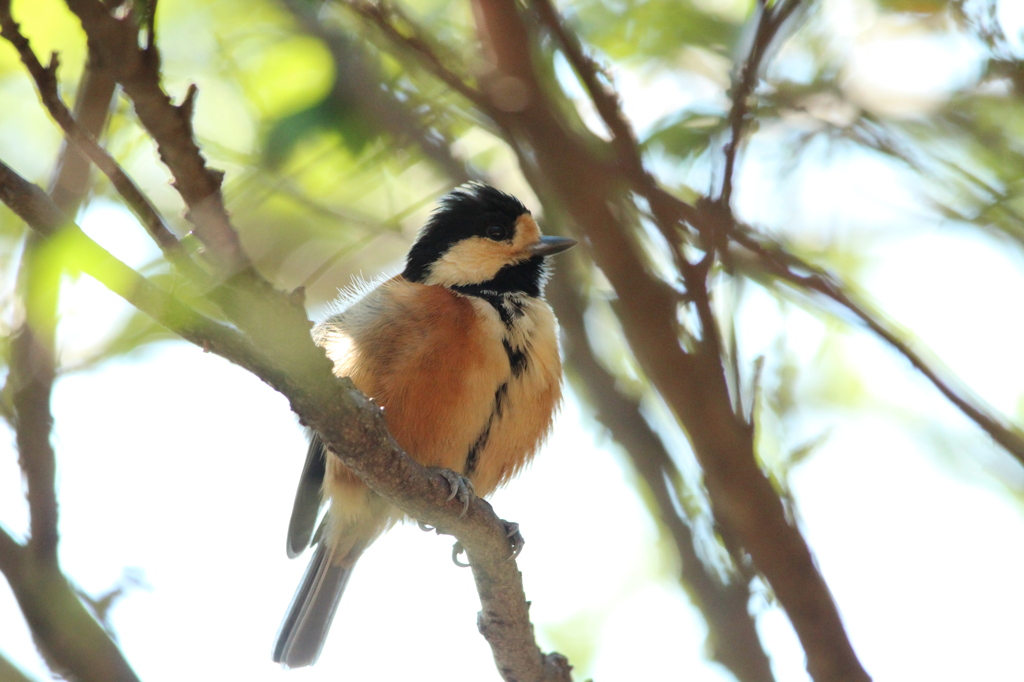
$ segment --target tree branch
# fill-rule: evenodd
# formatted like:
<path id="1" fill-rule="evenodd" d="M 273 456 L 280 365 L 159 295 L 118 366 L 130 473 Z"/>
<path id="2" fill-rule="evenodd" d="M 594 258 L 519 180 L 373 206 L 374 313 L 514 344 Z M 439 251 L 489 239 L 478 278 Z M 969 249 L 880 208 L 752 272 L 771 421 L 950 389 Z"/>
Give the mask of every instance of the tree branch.
<path id="1" fill-rule="evenodd" d="M 192 85 L 181 105 L 174 106 L 160 83 L 160 59 L 150 28 L 146 47 L 138 47 L 139 29 L 132 14 L 119 19 L 114 17 L 107 6 L 97 0 L 67 0 L 67 5 L 79 19 L 88 38 L 90 53 L 95 56 L 95 65 L 120 84 L 133 103 L 140 122 L 156 142 L 160 157 L 174 177 L 174 185 L 189 208 L 188 216 L 195 226 L 197 236 L 207 247 L 219 270 L 226 274 L 251 270 L 251 264 L 228 217 L 221 192 L 223 173 L 209 168 L 194 139 L 191 120 L 197 89 Z"/>
<path id="2" fill-rule="evenodd" d="M 465 161 L 455 157 L 449 144 L 441 135 L 434 134 L 422 123 L 422 116 L 415 113 L 409 102 L 401 101 L 382 80 L 379 68 L 371 63 L 363 41 L 322 23 L 309 4 L 300 0 L 280 0 L 306 33 L 319 39 L 329 50 L 337 67 L 338 81 L 344 80 L 343 92 L 338 94 L 336 82 L 334 96 L 343 100 L 342 105 L 353 99 L 397 141 L 410 140 L 421 149 L 425 157 L 457 184 L 476 179 L 476 175 Z"/>
<path id="3" fill-rule="evenodd" d="M 387 39 L 404 51 L 413 56 L 415 61 L 425 67 L 440 80 L 469 101 L 500 125 L 503 116 L 502 111 L 494 106 L 486 94 L 473 87 L 460 75 L 451 70 L 423 37 L 422 31 L 410 20 L 399 12 L 397 7 L 380 3 L 373 3 L 362 0 L 349 0 L 344 4 L 380 30 Z M 406 31 L 402 30 L 394 20 L 395 16 L 399 18 L 406 27 Z"/>
<path id="4" fill-rule="evenodd" d="M 697 541 L 686 519 L 677 512 L 681 502 L 666 480 L 679 480 L 680 473 L 667 449 L 641 413 L 639 402 L 621 392 L 616 385 L 616 380 L 598 361 L 588 343 L 583 317 L 583 304 L 577 292 L 582 290 L 582 283 L 570 281 L 562 268 L 548 285 L 548 299 L 557 310 L 568 373 L 578 391 L 595 410 L 597 420 L 606 427 L 622 448 L 651 493 L 656 507 L 655 513 L 669 533 L 680 556 L 681 568 L 680 581 L 694 604 L 701 612 L 708 627 L 707 650 L 710 657 L 724 666 L 741 682 L 770 682 L 774 680 L 769 659 L 762 646 L 748 608 L 751 595 L 747 577 L 735 574 L 731 583 L 724 584 L 705 567 L 697 552 Z"/>
<path id="5" fill-rule="evenodd" d="M 76 95 L 74 115 L 74 120 L 82 130 L 95 139 L 99 138 L 106 125 L 116 86 L 114 82 L 92 68 L 90 58 L 83 72 Z M 90 161 L 76 146 L 65 140 L 57 166 L 55 176 L 49 194 L 64 215 L 75 215 L 89 192 Z M 4 20 L 11 16 L 6 12 Z"/>
<path id="6" fill-rule="evenodd" d="M 0 159 L 0 199 L 41 236 L 50 237 L 58 234 L 72 246 L 68 251 L 75 260 L 69 265 L 79 268 L 158 322 L 188 341 L 248 368 L 261 361 L 261 354 L 238 332 L 202 315 L 155 285 L 106 251 L 65 218 L 56 205 L 40 188 L 21 177 Z"/>
<path id="7" fill-rule="evenodd" d="M 819 294 L 847 309 L 869 329 L 909 361 L 911 365 L 921 373 L 951 402 L 1021 463 L 1024 464 L 1024 435 L 1019 428 L 997 415 L 995 411 L 963 385 L 934 357 L 929 358 L 927 351 L 915 349 L 911 343 L 902 339 L 894 324 L 869 304 L 860 300 L 830 274 L 818 267 L 805 262 L 765 236 L 757 234 L 752 228 L 736 223 L 731 232 L 732 238 L 756 256 L 759 264 L 766 272 L 802 290 Z"/>
<path id="8" fill-rule="evenodd" d="M 764 573 L 790 618 L 806 652 L 809 672 L 817 680 L 868 680 L 851 647 L 834 602 L 799 531 L 789 524 L 782 503 L 755 462 L 752 430 L 734 413 L 721 358 L 706 352 L 691 356 L 680 347 L 675 292 L 650 272 L 645 258 L 631 239 L 623 216 L 630 216 L 623 179 L 612 174 L 558 121 L 532 68 L 532 49 L 525 27 L 513 4 L 499 0 L 477 0 L 474 5 L 481 37 L 494 56 L 497 75 L 522 79 L 531 103 L 515 116 L 545 177 L 579 226 L 586 226 L 594 256 L 622 303 L 618 310 L 628 341 L 642 367 L 685 427 L 702 467 L 716 519 L 751 555 L 756 566 Z"/>
<path id="9" fill-rule="evenodd" d="M 27 675 L 19 668 L 12 663 L 7 657 L 0 653 L 0 680 L 4 680 L 7 682 L 37 682 Z"/>
<path id="10" fill-rule="evenodd" d="M 531 0 L 531 4 L 541 21 L 551 31 L 561 50 L 581 80 L 596 110 L 611 134 L 620 160 L 628 169 L 628 173 L 644 172 L 637 137 L 630 123 L 623 113 L 617 92 L 603 83 L 602 78 L 610 82 L 610 76 L 586 53 L 578 35 L 566 28 L 563 20 L 551 0 Z"/>
<path id="11" fill-rule="evenodd" d="M 54 341 L 57 277 L 50 281 L 39 274 L 38 247 L 26 246 L 22 260 L 21 297 L 25 304 L 25 319 L 11 340 L 10 387 L 16 418 L 16 439 L 21 467 L 27 483 L 27 493 L 30 515 L 30 539 L 27 545 L 38 562 L 57 566 L 58 523 L 58 506 L 55 488 L 55 454 L 50 440 L 53 418 L 50 409 L 50 398 L 55 377 Z"/>
<path id="12" fill-rule="evenodd" d="M 730 205 L 733 186 L 736 158 L 743 135 L 750 109 L 750 99 L 753 94 L 760 76 L 761 65 L 778 30 L 800 4 L 800 0 L 779 0 L 770 6 L 763 1 L 759 3 L 760 15 L 756 32 L 748 55 L 739 70 L 738 82 L 734 80 L 734 85 L 731 93 L 732 105 L 728 119 L 730 126 L 730 137 L 724 149 L 725 166 L 719 200 L 724 205 Z"/>
<path id="13" fill-rule="evenodd" d="M 31 551 L 18 551 L 8 554 L 9 544 L 14 541 L 0 528 L 0 547 L 3 557 L 0 561 L 0 569 L 10 584 L 24 616 L 49 666 L 58 675 L 83 682 L 139 682 L 137 677 L 118 648 L 100 625 L 86 609 L 56 563 L 38 563 Z"/>
<path id="14" fill-rule="evenodd" d="M 9 12 L 0 7 L 0 32 L 18 51 L 24 64 L 35 82 L 44 106 L 73 143 L 106 175 L 171 263 L 194 281 L 202 283 L 206 276 L 193 262 L 177 238 L 166 225 L 164 220 L 149 200 L 121 167 L 97 142 L 94 134 L 79 125 L 59 96 L 56 74 L 59 63 L 56 53 L 52 55 L 49 67 L 43 67 L 32 50 L 28 40 L 21 34 L 18 24 L 14 22 Z"/>
<path id="15" fill-rule="evenodd" d="M 34 215 L 49 215 L 53 220 L 49 234 L 29 233 L 23 253 L 18 292 L 24 306 L 24 320 L 11 342 L 10 385 L 16 417 L 16 435 L 22 468 L 25 474 L 30 515 L 30 536 L 25 547 L 0 528 L 0 568 L 9 582 L 43 656 L 55 673 L 88 681 L 110 680 L 132 682 L 137 679 L 119 650 L 99 624 L 90 616 L 60 570 L 57 553 L 57 524 L 58 510 L 55 486 L 55 455 L 50 439 L 53 420 L 49 405 L 56 372 L 54 342 L 61 267 L 53 263 L 46 247 L 62 225 L 59 216 L 75 210 L 88 190 L 88 163 L 66 146 L 58 164 L 53 191 L 57 203 L 27 212 Z M 113 90 L 112 84 L 101 79 L 90 79 L 87 69 L 80 92 L 81 111 L 86 114 L 85 125 L 97 131 L 102 128 Z M 7 194 L 44 203 L 49 199 L 38 188 L 24 188 Z M 5 37 L 11 37 L 11 23 L 6 2 L 0 5 L 0 21 Z M 0 163 L 0 173 L 7 176 L 9 169 Z"/>

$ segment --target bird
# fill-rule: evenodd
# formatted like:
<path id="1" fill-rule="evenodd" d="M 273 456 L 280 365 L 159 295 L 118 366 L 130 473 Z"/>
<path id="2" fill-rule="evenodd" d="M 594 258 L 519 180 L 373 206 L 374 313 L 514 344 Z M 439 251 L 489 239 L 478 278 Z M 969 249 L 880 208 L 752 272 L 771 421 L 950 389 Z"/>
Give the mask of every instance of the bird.
<path id="1" fill-rule="evenodd" d="M 510 480 L 531 460 L 550 431 L 561 397 L 562 373 L 556 317 L 543 296 L 551 257 L 578 243 L 568 237 L 544 236 L 528 208 L 512 195 L 482 183 L 467 183 L 442 196 L 411 246 L 401 273 L 374 286 L 343 296 L 335 312 L 313 328 L 314 342 L 326 351 L 337 377 L 347 377 L 382 408 L 388 430 L 406 453 L 423 466 L 439 468 L 468 504 L 464 482 L 482 498 Z M 356 562 L 371 543 L 403 517 L 326 449 L 317 434 L 312 433 L 292 512 L 287 539 L 287 555 L 293 559 L 313 545 L 313 553 L 280 628 L 273 648 L 273 660 L 289 669 L 313 665 L 321 653 L 338 604 Z"/>

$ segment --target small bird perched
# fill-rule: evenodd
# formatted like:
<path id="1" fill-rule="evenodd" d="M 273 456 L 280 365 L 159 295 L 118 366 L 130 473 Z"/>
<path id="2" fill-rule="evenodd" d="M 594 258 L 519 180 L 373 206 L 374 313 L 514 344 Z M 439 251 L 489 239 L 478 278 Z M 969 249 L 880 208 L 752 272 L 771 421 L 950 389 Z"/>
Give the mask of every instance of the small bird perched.
<path id="1" fill-rule="evenodd" d="M 483 184 L 469 183 L 444 196 L 410 249 L 403 272 L 355 298 L 313 330 L 314 338 L 333 362 L 336 376 L 349 376 L 356 386 L 383 407 L 387 427 L 402 449 L 422 465 L 452 471 L 453 488 L 464 475 L 478 495 L 485 496 L 514 476 L 530 460 L 549 431 L 561 396 L 561 369 L 555 316 L 543 297 L 548 258 L 577 244 L 572 239 L 542 235 L 529 210 L 515 197 Z M 274 661 L 290 668 L 312 665 L 318 659 L 339 601 L 355 563 L 368 546 L 402 516 L 326 450 L 313 433 L 296 496 L 287 538 L 287 553 L 292 559 L 314 543 L 316 548 L 279 631 L 273 654 Z M 322 505 L 329 505 L 324 521 L 313 533 Z"/>

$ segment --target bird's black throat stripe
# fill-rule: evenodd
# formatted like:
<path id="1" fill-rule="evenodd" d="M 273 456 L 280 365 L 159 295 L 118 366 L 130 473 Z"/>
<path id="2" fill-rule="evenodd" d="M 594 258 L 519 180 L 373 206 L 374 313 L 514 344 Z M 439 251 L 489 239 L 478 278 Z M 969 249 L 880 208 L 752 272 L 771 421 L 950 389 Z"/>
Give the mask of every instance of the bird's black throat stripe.
<path id="1" fill-rule="evenodd" d="M 465 466 L 464 475 L 468 476 L 472 474 L 479 460 L 480 455 L 487 443 L 494 420 L 503 417 L 507 406 L 509 382 L 505 381 L 499 386 L 494 395 L 492 410 L 482 430 L 468 452 Z M 503 345 L 510 362 L 511 380 L 517 379 L 526 369 L 528 362 L 528 355 L 526 349 L 513 348 L 508 339 L 503 339 Z"/>
<path id="2" fill-rule="evenodd" d="M 512 346 L 508 339 L 503 339 L 503 346 L 509 361 L 513 378 L 518 378 L 526 370 L 528 363 L 528 359 L 527 348 L 516 348 Z"/>
<path id="3" fill-rule="evenodd" d="M 495 418 L 502 418 L 508 391 L 508 382 L 501 384 L 495 393 L 492 411 L 483 429 L 469 450 L 464 468 L 464 475 L 469 476 L 473 473 L 478 463 L 480 454 L 486 445 L 488 440 L 491 428 Z"/>
<path id="4" fill-rule="evenodd" d="M 490 304 L 498 314 L 507 332 L 511 332 L 525 313 L 525 304 L 522 297 L 474 287 L 456 287 L 455 290 L 466 295 L 471 295 L 479 298 Z M 468 476 L 472 474 L 478 464 L 480 455 L 486 446 L 495 420 L 502 417 L 507 406 L 509 383 L 508 380 L 499 386 L 494 395 L 492 410 L 482 430 L 468 452 L 464 469 L 464 475 Z M 519 378 L 527 369 L 529 362 L 529 344 L 514 346 L 511 340 L 506 335 L 501 341 L 509 362 L 511 376 L 510 381 Z"/>
<path id="5" fill-rule="evenodd" d="M 454 291 L 482 299 L 491 305 L 508 331 L 512 331 L 525 314 L 525 303 L 520 296 L 474 287 L 454 287 Z M 528 345 L 523 347 L 514 347 L 507 337 L 502 340 L 504 349 L 509 360 L 511 370 L 514 378 L 521 376 L 528 366 Z"/>
<path id="6" fill-rule="evenodd" d="M 472 296 L 482 299 L 491 305 L 498 314 L 505 327 L 509 330 L 513 329 L 518 320 L 524 316 L 525 312 L 524 300 L 519 296 L 474 286 L 455 286 L 453 290 L 464 295 Z"/>

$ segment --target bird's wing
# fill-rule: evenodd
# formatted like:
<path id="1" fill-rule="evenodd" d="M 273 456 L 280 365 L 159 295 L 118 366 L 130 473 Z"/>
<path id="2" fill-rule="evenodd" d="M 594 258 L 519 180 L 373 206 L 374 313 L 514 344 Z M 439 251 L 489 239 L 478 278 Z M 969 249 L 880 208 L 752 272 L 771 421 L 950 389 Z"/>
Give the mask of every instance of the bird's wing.
<path id="1" fill-rule="evenodd" d="M 294 559 L 310 546 L 313 536 L 314 528 L 322 506 L 321 489 L 325 475 L 326 459 L 326 451 L 318 435 L 314 431 L 311 435 L 306 459 L 297 488 L 287 535 L 287 556 Z"/>

